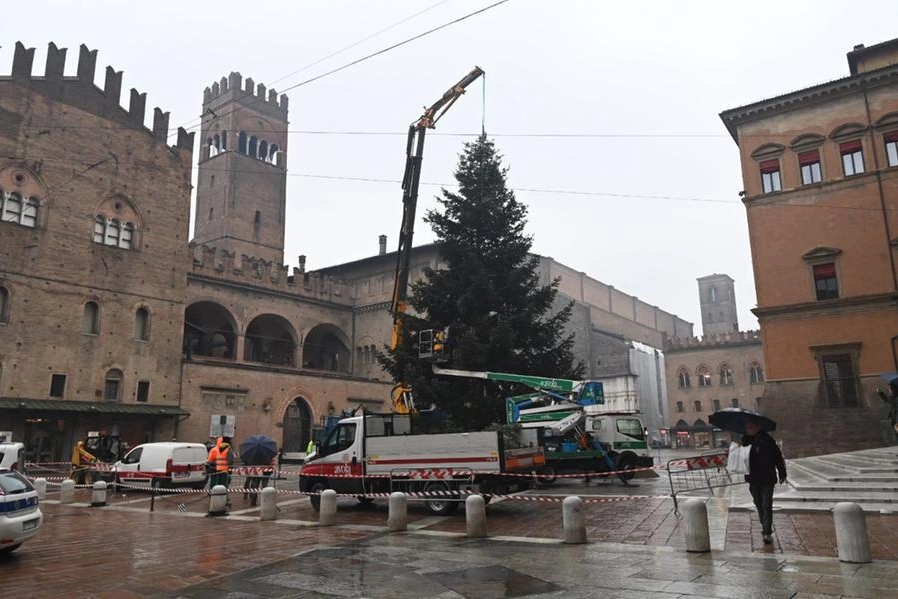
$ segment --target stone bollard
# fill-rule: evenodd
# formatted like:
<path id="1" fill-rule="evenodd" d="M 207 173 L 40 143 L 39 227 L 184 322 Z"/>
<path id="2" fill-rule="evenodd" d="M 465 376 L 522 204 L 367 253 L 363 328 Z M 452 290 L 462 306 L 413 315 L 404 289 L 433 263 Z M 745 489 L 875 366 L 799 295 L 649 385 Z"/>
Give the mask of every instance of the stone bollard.
<path id="1" fill-rule="evenodd" d="M 563 517 L 564 543 L 573 544 L 583 544 L 587 542 L 587 538 L 585 522 L 585 518 L 582 505 L 582 499 L 576 496 L 569 496 L 564 499 L 563 504 Z"/>
<path id="2" fill-rule="evenodd" d="M 701 499 L 689 499 L 683 503 L 682 509 L 684 517 L 683 522 L 687 552 L 702 553 L 711 551 L 709 525 L 706 502 Z"/>
<path id="3" fill-rule="evenodd" d="M 92 487 L 92 492 L 91 507 L 102 507 L 107 505 L 107 483 L 104 481 L 96 481 Z"/>
<path id="4" fill-rule="evenodd" d="M 74 493 L 75 485 L 74 481 L 70 479 L 65 479 L 67 480 L 63 480 L 60 486 L 60 504 L 68 504 L 73 503 L 74 499 Z"/>
<path id="5" fill-rule="evenodd" d="M 487 536 L 487 531 L 485 507 L 485 503 L 484 498 L 480 495 L 476 494 L 468 497 L 465 502 L 467 534 L 468 538 L 483 538 Z"/>
<path id="6" fill-rule="evenodd" d="M 321 492 L 320 506 L 319 511 L 319 526 L 332 526 L 337 524 L 337 493 L 332 489 L 326 489 Z"/>
<path id="7" fill-rule="evenodd" d="M 210 491 L 210 506 L 207 516 L 213 517 L 227 515 L 228 511 L 227 509 L 228 493 L 227 488 L 223 485 L 214 485 Z"/>
<path id="8" fill-rule="evenodd" d="M 47 482 L 46 478 L 36 478 L 33 483 L 36 491 L 37 491 L 38 499 L 42 501 L 46 498 Z"/>
<path id="9" fill-rule="evenodd" d="M 835 529 L 839 561 L 850 563 L 867 563 L 871 562 L 869 543 L 864 512 L 858 504 L 850 502 L 840 502 L 833 507 Z"/>
<path id="10" fill-rule="evenodd" d="M 387 524 L 389 532 L 397 532 L 406 531 L 408 522 L 407 509 L 407 497 L 405 493 L 401 492 L 392 492 L 388 501 L 389 510 Z"/>
<path id="11" fill-rule="evenodd" d="M 260 495 L 260 517 L 262 521 L 272 521 L 277 519 L 277 512 L 278 510 L 276 501 L 277 497 L 277 489 L 274 487 L 267 487 L 262 489 Z"/>

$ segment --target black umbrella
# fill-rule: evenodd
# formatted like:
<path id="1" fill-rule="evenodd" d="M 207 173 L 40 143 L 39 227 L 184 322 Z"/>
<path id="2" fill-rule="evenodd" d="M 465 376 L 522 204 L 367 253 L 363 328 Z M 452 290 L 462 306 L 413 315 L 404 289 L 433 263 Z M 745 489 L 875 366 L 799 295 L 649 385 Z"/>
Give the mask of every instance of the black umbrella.
<path id="1" fill-rule="evenodd" d="M 898 386 L 898 372 L 891 372 L 887 373 L 880 374 L 880 378 L 886 381 L 891 384 Z"/>
<path id="2" fill-rule="evenodd" d="M 776 422 L 765 416 L 757 412 L 741 408 L 726 408 L 715 412 L 709 418 L 709 422 L 715 426 L 721 429 L 741 434 L 746 434 L 746 421 L 750 419 L 757 423 L 761 430 L 768 432 L 776 430 Z"/>
<path id="3" fill-rule="evenodd" d="M 271 461 L 277 454 L 277 444 L 273 438 L 261 434 L 250 436 L 239 445 L 241 459 L 245 465 L 269 465 Z"/>

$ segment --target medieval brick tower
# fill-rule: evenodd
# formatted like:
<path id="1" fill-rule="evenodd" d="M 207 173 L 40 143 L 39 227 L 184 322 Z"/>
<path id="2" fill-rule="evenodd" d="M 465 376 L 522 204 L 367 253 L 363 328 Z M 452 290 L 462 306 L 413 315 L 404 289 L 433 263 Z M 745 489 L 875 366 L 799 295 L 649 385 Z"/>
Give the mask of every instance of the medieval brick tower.
<path id="1" fill-rule="evenodd" d="M 703 335 L 707 336 L 731 333 L 739 330 L 734 284 L 734 280 L 726 274 L 713 274 L 697 279 L 699 288 Z"/>
<path id="2" fill-rule="evenodd" d="M 247 78 L 244 85 L 241 74 L 234 72 L 204 90 L 201 134 L 202 146 L 198 170 L 194 240 L 196 244 L 211 246 L 232 253 L 238 264 L 242 255 L 279 265 L 283 264 L 285 224 L 286 164 L 288 98 L 272 90 L 267 92 L 263 83 L 256 86 L 251 78 Z"/>

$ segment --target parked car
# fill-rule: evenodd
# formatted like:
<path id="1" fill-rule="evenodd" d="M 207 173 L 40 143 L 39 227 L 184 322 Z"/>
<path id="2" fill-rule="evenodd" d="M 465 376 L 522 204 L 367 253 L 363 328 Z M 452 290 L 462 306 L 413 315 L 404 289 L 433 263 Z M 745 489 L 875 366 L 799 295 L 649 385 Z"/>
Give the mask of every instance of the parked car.
<path id="1" fill-rule="evenodd" d="M 121 484 L 150 488 L 156 478 L 156 487 L 167 488 L 181 486 L 188 486 L 194 488 L 204 488 L 207 478 L 205 466 L 208 455 L 204 445 L 200 443 L 168 442 L 156 442 L 139 445 L 130 450 L 122 459 L 114 464 L 112 472 L 114 481 Z"/>
<path id="2" fill-rule="evenodd" d="M 26 540 L 36 535 L 42 526 L 43 518 L 39 505 L 37 492 L 26 478 L 17 472 L 9 469 L 0 469 L 0 554 L 7 554 L 15 550 Z"/>
<path id="3" fill-rule="evenodd" d="M 6 442 L 0 444 L 0 469 L 6 469 L 22 471 L 24 468 L 24 444 L 20 442 Z"/>

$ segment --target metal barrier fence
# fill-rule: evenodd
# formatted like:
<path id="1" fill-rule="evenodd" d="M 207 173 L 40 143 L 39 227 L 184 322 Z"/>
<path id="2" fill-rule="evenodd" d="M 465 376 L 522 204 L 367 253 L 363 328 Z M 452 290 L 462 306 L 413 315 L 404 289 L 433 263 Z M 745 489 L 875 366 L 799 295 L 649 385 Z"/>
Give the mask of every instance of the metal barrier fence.
<path id="1" fill-rule="evenodd" d="M 679 515 L 678 502 L 678 495 L 686 492 L 707 490 L 713 497 L 714 489 L 739 484 L 744 482 L 741 476 L 737 475 L 736 481 L 726 469 L 728 450 L 711 452 L 692 457 L 669 460 L 666 467 L 668 474 L 675 513 Z"/>

